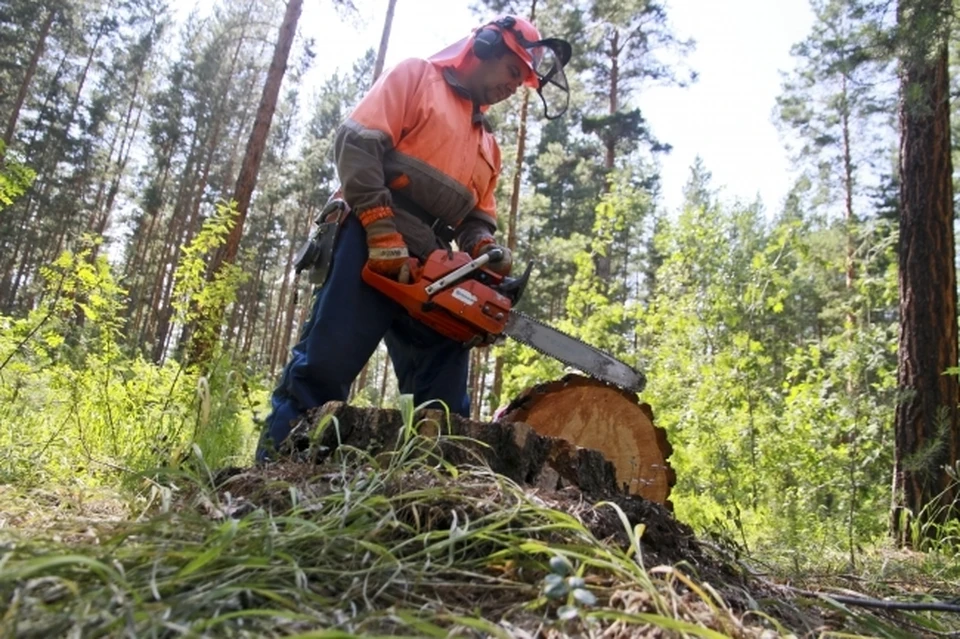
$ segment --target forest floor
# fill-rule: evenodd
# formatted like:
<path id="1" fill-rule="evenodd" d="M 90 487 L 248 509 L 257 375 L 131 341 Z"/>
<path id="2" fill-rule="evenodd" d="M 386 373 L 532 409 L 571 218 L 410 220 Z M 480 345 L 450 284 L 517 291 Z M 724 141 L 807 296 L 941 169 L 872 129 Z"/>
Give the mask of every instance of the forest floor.
<path id="1" fill-rule="evenodd" d="M 435 441 L 417 436 L 391 452 L 375 455 L 345 447 L 320 464 L 292 461 L 212 472 L 195 459 L 177 469 L 143 479 L 131 490 L 108 492 L 68 486 L 26 490 L 0 485 L 0 637 L 265 637 L 640 637 L 960 637 L 960 570 L 955 557 L 876 550 L 862 552 L 856 564 L 797 572 L 746 556 L 730 542 L 699 537 L 657 504 L 626 509 L 610 501 L 593 502 L 574 488 L 555 491 L 527 489 L 483 466 L 454 466 L 435 456 Z"/>

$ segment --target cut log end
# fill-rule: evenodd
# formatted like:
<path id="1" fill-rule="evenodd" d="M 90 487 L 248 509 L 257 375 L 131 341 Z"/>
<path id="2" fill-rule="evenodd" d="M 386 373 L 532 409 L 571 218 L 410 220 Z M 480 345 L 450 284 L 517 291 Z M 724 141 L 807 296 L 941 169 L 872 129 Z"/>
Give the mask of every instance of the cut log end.
<path id="1" fill-rule="evenodd" d="M 499 421 L 528 423 L 539 434 L 561 438 L 581 447 L 599 451 L 615 466 L 617 480 L 626 492 L 672 508 L 669 496 L 677 478 L 668 460 L 672 451 L 664 430 L 654 425 L 653 412 L 648 404 L 639 402 L 636 395 L 596 380 L 577 375 L 567 375 L 563 379 L 538 385 L 526 390 L 509 404 Z"/>

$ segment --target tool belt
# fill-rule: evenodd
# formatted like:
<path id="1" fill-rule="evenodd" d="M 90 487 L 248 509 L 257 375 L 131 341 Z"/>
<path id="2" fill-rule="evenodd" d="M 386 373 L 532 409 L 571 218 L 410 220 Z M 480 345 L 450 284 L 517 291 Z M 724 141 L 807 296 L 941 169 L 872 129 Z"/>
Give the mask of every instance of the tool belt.
<path id="1" fill-rule="evenodd" d="M 317 227 L 301 247 L 295 256 L 294 261 L 295 274 L 299 275 L 303 270 L 308 270 L 309 281 L 317 287 L 322 286 L 326 281 L 332 264 L 333 256 L 341 224 L 349 211 L 349 208 L 343 200 L 332 196 L 326 205 L 314 221 Z"/>
<path id="2" fill-rule="evenodd" d="M 392 199 L 395 206 L 416 217 L 428 225 L 437 237 L 444 242 L 448 244 L 453 241 L 456 236 L 456 230 L 451 226 L 445 222 L 427 212 L 424 208 L 417 204 L 407 197 L 395 191 L 391 190 Z"/>

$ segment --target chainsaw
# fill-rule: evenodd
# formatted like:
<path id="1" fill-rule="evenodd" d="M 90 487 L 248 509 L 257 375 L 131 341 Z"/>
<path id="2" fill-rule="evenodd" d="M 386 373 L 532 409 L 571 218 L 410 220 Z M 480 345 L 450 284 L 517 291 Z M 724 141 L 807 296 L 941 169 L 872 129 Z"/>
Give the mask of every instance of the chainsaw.
<path id="1" fill-rule="evenodd" d="M 375 272 L 365 265 L 362 275 L 364 281 L 404 307 L 411 316 L 448 338 L 461 342 L 468 348 L 497 343 L 507 336 L 584 373 L 632 392 L 640 392 L 647 381 L 642 373 L 601 350 L 529 317 L 514 309 L 523 293 L 533 265 L 528 266 L 522 277 L 516 278 L 505 277 L 485 267 L 502 259 L 504 253 L 498 248 L 472 259 L 467 253 L 439 249 L 432 252 L 423 264 L 411 257 L 411 283 L 403 284 Z"/>

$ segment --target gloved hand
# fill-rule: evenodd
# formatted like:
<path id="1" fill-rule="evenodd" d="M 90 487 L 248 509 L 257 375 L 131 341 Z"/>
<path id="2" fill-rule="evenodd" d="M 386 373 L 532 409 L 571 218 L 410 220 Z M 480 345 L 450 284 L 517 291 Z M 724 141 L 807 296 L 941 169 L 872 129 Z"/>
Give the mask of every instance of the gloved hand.
<path id="1" fill-rule="evenodd" d="M 409 252 L 403 237 L 396 229 L 393 219 L 393 211 L 388 207 L 374 207 L 357 215 L 366 232 L 368 252 L 368 260 L 367 264 L 372 271 L 398 281 L 405 284 L 410 282 Z"/>
<path id="2" fill-rule="evenodd" d="M 502 253 L 502 257 L 498 262 L 491 261 L 487 263 L 486 268 L 504 276 L 510 275 L 512 267 L 512 253 L 507 247 L 497 244 L 493 237 L 487 236 L 477 242 L 472 251 L 471 255 L 474 259 L 494 249 L 499 249 Z"/>

